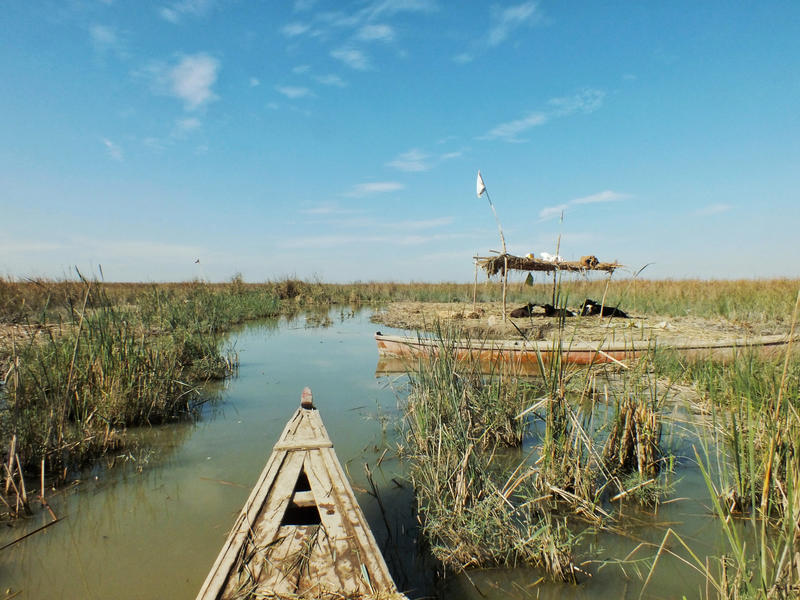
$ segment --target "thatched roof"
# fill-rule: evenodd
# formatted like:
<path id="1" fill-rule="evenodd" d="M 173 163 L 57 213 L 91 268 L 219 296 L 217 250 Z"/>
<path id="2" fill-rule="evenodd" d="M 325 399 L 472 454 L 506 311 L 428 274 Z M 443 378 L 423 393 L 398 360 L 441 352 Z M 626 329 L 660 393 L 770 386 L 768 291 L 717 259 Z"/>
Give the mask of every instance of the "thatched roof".
<path id="1" fill-rule="evenodd" d="M 506 263 L 509 270 L 528 271 L 539 271 L 552 272 L 557 270 L 579 272 L 594 270 L 612 273 L 623 265 L 616 262 L 610 263 L 599 262 L 595 256 L 583 256 L 580 261 L 566 261 L 552 262 L 541 259 L 520 257 L 508 254 L 500 254 L 492 257 L 475 257 L 479 265 L 486 271 L 488 276 L 492 276 L 498 273 L 503 273 Z"/>

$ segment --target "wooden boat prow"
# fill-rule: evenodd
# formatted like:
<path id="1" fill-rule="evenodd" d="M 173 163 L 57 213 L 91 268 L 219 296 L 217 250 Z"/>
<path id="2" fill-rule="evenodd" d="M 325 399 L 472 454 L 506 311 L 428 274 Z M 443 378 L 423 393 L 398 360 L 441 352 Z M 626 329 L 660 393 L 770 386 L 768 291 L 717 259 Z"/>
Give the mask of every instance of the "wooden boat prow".
<path id="1" fill-rule="evenodd" d="M 364 598 L 401 599 L 380 551 L 333 449 L 333 445 L 313 403 L 311 391 L 305 387 L 299 407 L 287 424 L 198 595 L 197 600 L 226 600 L 258 598 Z"/>

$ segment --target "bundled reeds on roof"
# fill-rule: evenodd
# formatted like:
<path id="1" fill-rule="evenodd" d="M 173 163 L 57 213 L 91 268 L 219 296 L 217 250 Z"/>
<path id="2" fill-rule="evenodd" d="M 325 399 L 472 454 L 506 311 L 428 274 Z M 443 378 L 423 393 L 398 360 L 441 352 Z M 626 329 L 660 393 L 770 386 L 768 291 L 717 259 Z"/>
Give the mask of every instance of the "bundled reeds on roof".
<path id="1" fill-rule="evenodd" d="M 507 266 L 508 270 L 553 272 L 557 270 L 578 272 L 592 270 L 605 271 L 610 273 L 623 266 L 616 262 L 610 263 L 597 261 L 596 257 L 585 257 L 580 261 L 566 261 L 552 262 L 541 259 L 520 257 L 508 254 L 500 254 L 490 257 L 476 257 L 478 263 L 490 277 L 499 273 L 503 273 Z M 593 260 L 584 260 L 588 258 Z"/>

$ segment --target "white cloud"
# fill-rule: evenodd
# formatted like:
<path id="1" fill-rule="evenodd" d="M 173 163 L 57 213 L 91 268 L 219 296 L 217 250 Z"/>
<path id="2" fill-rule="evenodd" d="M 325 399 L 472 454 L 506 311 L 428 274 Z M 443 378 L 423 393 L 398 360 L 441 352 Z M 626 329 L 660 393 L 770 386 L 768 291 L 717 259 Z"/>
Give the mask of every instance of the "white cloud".
<path id="1" fill-rule="evenodd" d="M 554 116 L 565 116 L 573 114 L 577 112 L 590 113 L 595 111 L 601 107 L 606 94 L 601 90 L 587 88 L 572 96 L 549 99 L 548 104 L 554 108 Z"/>
<path id="2" fill-rule="evenodd" d="M 483 140 L 491 140 L 498 139 L 508 142 L 523 142 L 528 140 L 520 139 L 519 135 L 525 131 L 537 126 L 543 125 L 553 119 L 572 115 L 576 113 L 588 114 L 597 110 L 601 107 L 606 94 L 602 90 L 587 88 L 574 95 L 549 99 L 547 104 L 550 108 L 545 111 L 532 112 L 522 118 L 497 125 L 486 134 L 477 138 Z"/>
<path id="3" fill-rule="evenodd" d="M 102 141 L 106 148 L 108 155 L 113 159 L 120 162 L 123 161 L 124 156 L 121 147 L 116 144 L 107 138 L 103 138 Z"/>
<path id="4" fill-rule="evenodd" d="M 114 29 L 105 25 L 94 24 L 89 30 L 92 41 L 96 48 L 103 50 L 113 46 L 117 44 L 118 38 Z"/>
<path id="5" fill-rule="evenodd" d="M 459 64 L 465 64 L 473 61 L 475 57 L 472 53 L 464 52 L 458 54 L 453 57 L 453 61 Z"/>
<path id="6" fill-rule="evenodd" d="M 353 48 L 341 48 L 331 51 L 330 55 L 334 58 L 342 62 L 352 69 L 364 71 L 370 69 L 370 64 L 366 55 L 360 50 Z"/>
<path id="7" fill-rule="evenodd" d="M 166 74 L 167 83 L 170 94 L 184 101 L 186 110 L 194 110 L 215 99 L 216 97 L 212 89 L 217 79 L 220 64 L 218 60 L 204 53 L 183 56 L 176 65 L 170 68 Z"/>
<path id="8" fill-rule="evenodd" d="M 210 12 L 214 5 L 214 0 L 181 0 L 171 3 L 167 6 L 161 7 L 158 12 L 160 17 L 172 23 L 178 23 L 183 16 L 189 16 L 200 17 L 204 16 Z"/>
<path id="9" fill-rule="evenodd" d="M 163 19 L 172 23 L 176 24 L 180 21 L 180 16 L 178 12 L 170 8 L 162 7 L 159 11 L 159 16 Z"/>
<path id="10" fill-rule="evenodd" d="M 309 97 L 313 95 L 310 89 L 305 87 L 289 86 L 275 86 L 276 91 L 290 99 L 297 99 L 307 97 Z"/>
<path id="11" fill-rule="evenodd" d="M 298 66 L 293 67 L 292 72 L 296 74 L 303 74 L 307 72 L 309 72 L 311 67 L 308 65 L 298 65 Z"/>
<path id="12" fill-rule="evenodd" d="M 697 210 L 693 213 L 697 216 L 710 216 L 720 214 L 729 211 L 732 207 L 731 205 L 722 203 L 716 203 L 704 207 Z"/>
<path id="13" fill-rule="evenodd" d="M 401 171 L 414 172 L 428 171 L 431 167 L 429 155 L 417 149 L 413 149 L 401 154 L 393 160 L 386 165 Z"/>
<path id="14" fill-rule="evenodd" d="M 526 2 L 524 3 L 506 8 L 500 11 L 495 11 L 492 16 L 492 21 L 488 35 L 488 42 L 490 46 L 495 46 L 505 41 L 514 30 L 527 23 L 531 23 L 539 20 L 540 16 L 536 2 Z"/>
<path id="15" fill-rule="evenodd" d="M 430 170 L 445 161 L 461 157 L 464 152 L 458 151 L 436 155 L 430 154 L 419 149 L 415 148 L 398 155 L 396 158 L 386 163 L 386 166 L 405 172 L 421 172 Z"/>
<path id="16" fill-rule="evenodd" d="M 281 28 L 281 32 L 288 37 L 294 37 L 299 36 L 305 33 L 310 30 L 311 26 L 306 23 L 295 22 L 287 24 Z"/>
<path id="17" fill-rule="evenodd" d="M 340 76 L 333 74 L 314 77 L 316 81 L 324 85 L 346 88 L 347 84 Z"/>
<path id="18" fill-rule="evenodd" d="M 354 197 L 360 197 L 397 191 L 404 189 L 404 185 L 398 182 L 372 182 L 354 185 L 349 191 L 344 193 L 343 196 Z"/>
<path id="19" fill-rule="evenodd" d="M 600 203 L 617 201 L 625 199 L 630 197 L 630 195 L 612 191 L 610 190 L 606 190 L 601 192 L 587 196 L 571 200 L 569 204 L 581 204 Z"/>
<path id="20" fill-rule="evenodd" d="M 389 42 L 394 39 L 394 31 L 392 27 L 384 24 L 367 24 L 362 26 L 356 35 L 356 39 L 363 41 L 376 41 Z"/>
<path id="21" fill-rule="evenodd" d="M 486 134 L 480 138 L 489 140 L 498 139 L 509 142 L 518 142 L 525 141 L 518 138 L 518 135 L 531 128 L 545 124 L 548 119 L 544 113 L 538 112 L 533 112 L 522 118 L 497 125 Z"/>
<path id="22" fill-rule="evenodd" d="M 543 221 L 559 216 L 562 211 L 566 211 L 578 205 L 582 205 L 602 203 L 614 202 L 633 197 L 631 195 L 610 190 L 605 190 L 594 194 L 573 199 L 566 203 L 544 208 L 539 212 L 539 218 Z"/>
<path id="23" fill-rule="evenodd" d="M 188 133 L 198 129 L 203 125 L 199 119 L 192 117 L 188 117 L 190 118 L 178 119 L 176 122 L 176 128 L 178 132 L 183 133 Z"/>
<path id="24" fill-rule="evenodd" d="M 249 86 L 252 87 L 256 87 L 260 85 L 260 81 L 258 78 L 254 77 L 250 77 L 249 80 Z"/>
<path id="25" fill-rule="evenodd" d="M 361 15 L 368 19 L 374 19 L 383 14 L 391 15 L 403 12 L 431 12 L 437 9 L 438 5 L 434 0 L 375 0 L 362 10 Z"/>
<path id="26" fill-rule="evenodd" d="M 539 217 L 542 220 L 546 220 L 560 215 L 564 211 L 568 208 L 568 204 L 562 204 L 553 206 L 549 207 L 546 207 L 540 210 Z"/>

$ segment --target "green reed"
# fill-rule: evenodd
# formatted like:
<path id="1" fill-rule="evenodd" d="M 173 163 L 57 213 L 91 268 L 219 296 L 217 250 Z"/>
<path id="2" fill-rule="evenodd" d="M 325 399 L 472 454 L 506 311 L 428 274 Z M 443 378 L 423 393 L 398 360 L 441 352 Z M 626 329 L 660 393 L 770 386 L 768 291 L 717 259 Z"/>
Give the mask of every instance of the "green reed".
<path id="1" fill-rule="evenodd" d="M 479 362 L 472 359 L 458 360 L 453 345 L 457 332 L 439 332 L 437 355 L 420 359 L 415 371 L 410 374 L 410 393 L 405 405 L 406 447 L 423 533 L 433 555 L 448 569 L 460 570 L 471 567 L 533 565 L 543 568 L 555 579 L 574 581 L 576 573 L 571 556 L 573 537 L 563 522 L 538 506 L 534 472 L 523 459 L 514 458 L 512 448 L 520 446 L 526 431 L 526 421 L 516 417 L 530 401 L 530 390 L 521 381 L 502 372 L 483 374 Z"/>

